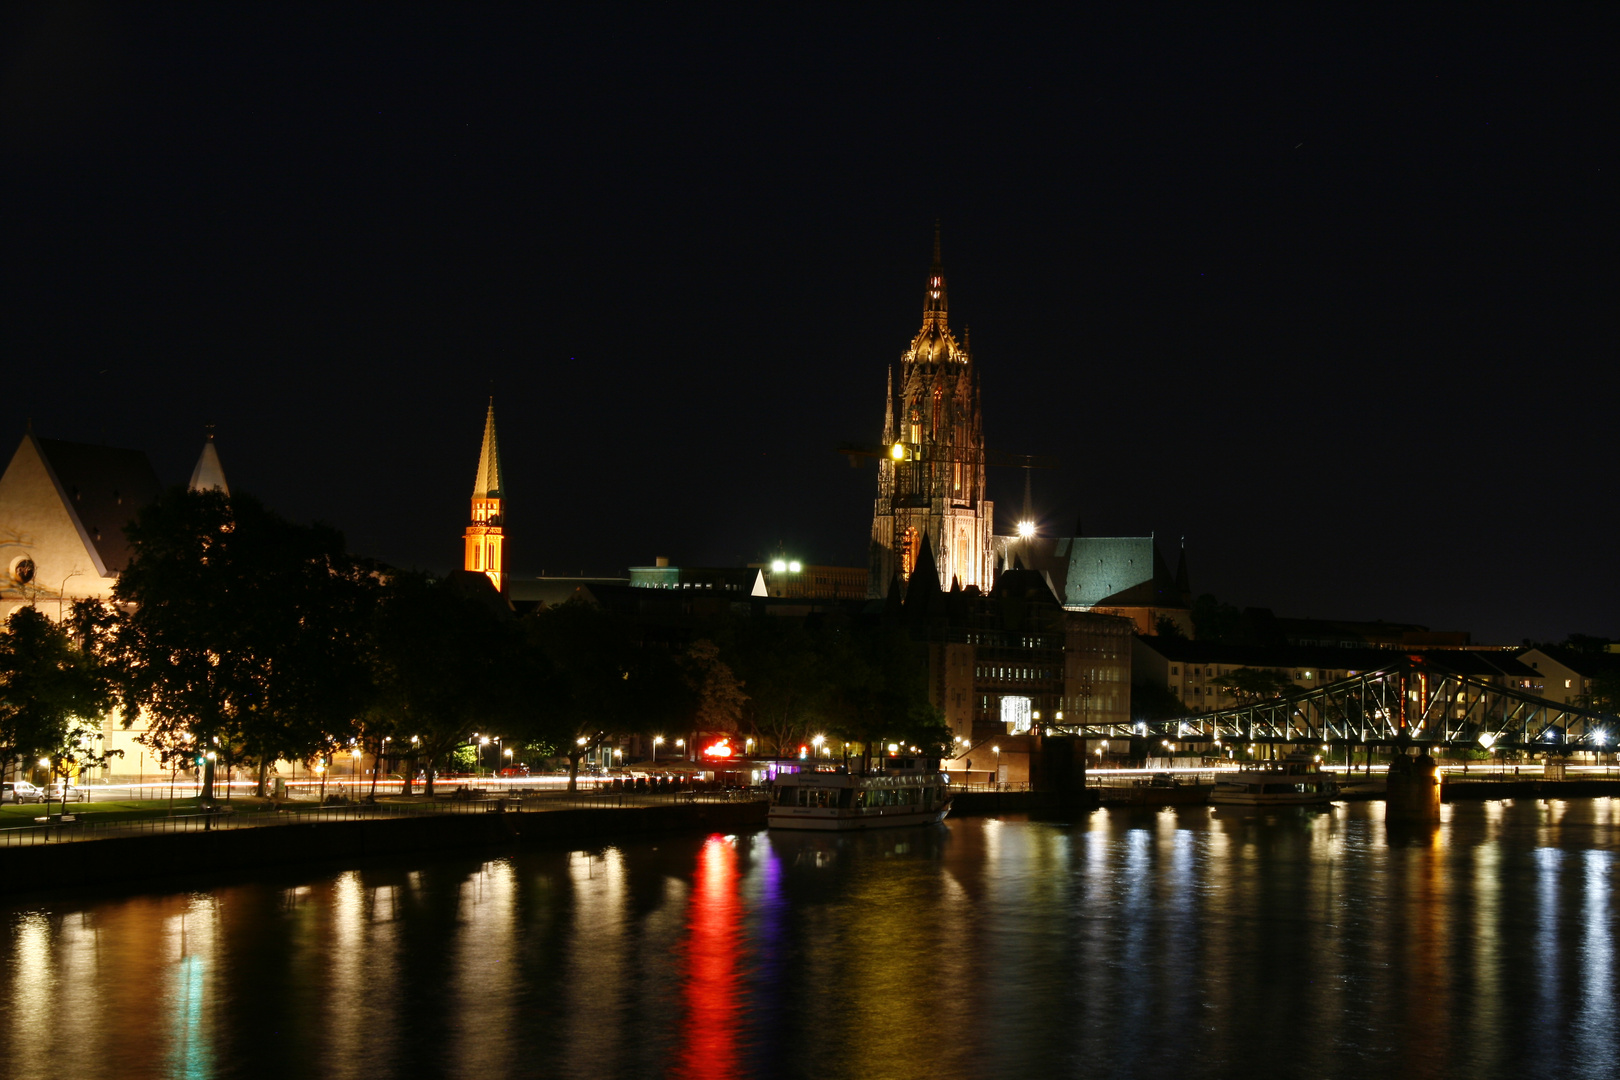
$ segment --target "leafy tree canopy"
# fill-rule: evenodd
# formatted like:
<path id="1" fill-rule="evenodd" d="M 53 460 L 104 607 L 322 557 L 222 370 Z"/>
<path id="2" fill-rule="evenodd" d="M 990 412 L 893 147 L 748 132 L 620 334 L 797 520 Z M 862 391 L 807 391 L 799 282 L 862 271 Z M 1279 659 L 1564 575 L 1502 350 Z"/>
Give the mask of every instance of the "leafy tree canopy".
<path id="1" fill-rule="evenodd" d="M 14 610 L 0 630 L 0 777 L 11 760 L 49 758 L 53 775 L 64 773 L 68 765 L 93 765 L 103 758 L 99 742 L 101 718 L 113 701 L 105 673 L 95 656 L 76 643 L 66 627 L 56 624 L 32 606 Z"/>

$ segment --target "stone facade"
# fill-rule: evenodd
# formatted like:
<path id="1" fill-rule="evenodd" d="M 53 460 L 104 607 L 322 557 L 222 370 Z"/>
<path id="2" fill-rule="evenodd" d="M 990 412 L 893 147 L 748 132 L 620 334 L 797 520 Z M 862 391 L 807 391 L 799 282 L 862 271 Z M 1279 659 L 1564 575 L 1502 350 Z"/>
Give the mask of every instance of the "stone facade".
<path id="1" fill-rule="evenodd" d="M 893 368 L 889 372 L 879 482 L 871 536 L 867 596 L 875 598 L 886 596 L 893 581 L 909 582 L 925 546 L 931 547 L 940 587 L 991 588 L 994 564 L 992 503 L 986 498 L 984 445 L 979 378 L 967 345 L 957 342 L 948 325 L 947 296 L 936 231 L 934 261 L 929 276 L 922 327 L 902 357 L 897 382 Z"/>

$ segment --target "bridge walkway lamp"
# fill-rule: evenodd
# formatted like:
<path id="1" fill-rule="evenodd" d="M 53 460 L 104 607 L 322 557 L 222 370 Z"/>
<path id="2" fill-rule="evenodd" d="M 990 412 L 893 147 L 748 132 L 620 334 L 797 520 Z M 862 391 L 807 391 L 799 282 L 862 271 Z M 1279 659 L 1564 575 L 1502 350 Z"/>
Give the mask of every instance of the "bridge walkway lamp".
<path id="1" fill-rule="evenodd" d="M 664 737 L 660 735 L 652 738 L 652 762 L 655 767 L 656 764 L 658 746 L 664 742 Z"/>

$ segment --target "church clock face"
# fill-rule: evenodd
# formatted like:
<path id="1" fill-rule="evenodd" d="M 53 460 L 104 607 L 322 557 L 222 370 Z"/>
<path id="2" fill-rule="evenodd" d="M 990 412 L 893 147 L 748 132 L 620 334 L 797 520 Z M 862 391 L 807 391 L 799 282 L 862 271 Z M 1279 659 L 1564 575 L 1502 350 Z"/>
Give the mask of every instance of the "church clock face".
<path id="1" fill-rule="evenodd" d="M 35 564 L 31 558 L 24 556 L 14 560 L 11 569 L 11 578 L 17 585 L 27 585 L 33 581 L 35 574 Z"/>

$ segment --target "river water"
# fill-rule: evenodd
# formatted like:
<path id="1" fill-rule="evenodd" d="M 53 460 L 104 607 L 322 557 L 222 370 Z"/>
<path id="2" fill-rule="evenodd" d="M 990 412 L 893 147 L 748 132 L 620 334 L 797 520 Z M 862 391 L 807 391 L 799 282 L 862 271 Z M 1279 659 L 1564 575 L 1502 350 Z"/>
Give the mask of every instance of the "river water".
<path id="1" fill-rule="evenodd" d="M 1283 812 L 1194 809 L 1091 813 L 1066 822 L 962 817 L 939 827 L 842 837 L 771 833 L 673 836 L 593 847 L 292 870 L 200 889 L 40 896 L 0 909 L 0 1076 L 24 1078 L 257 1077 L 1142 1077 L 1611 1077 L 1620 1075 L 1615 930 L 1620 799 L 1449 805 L 1441 826 L 1390 830 L 1377 803 Z"/>

